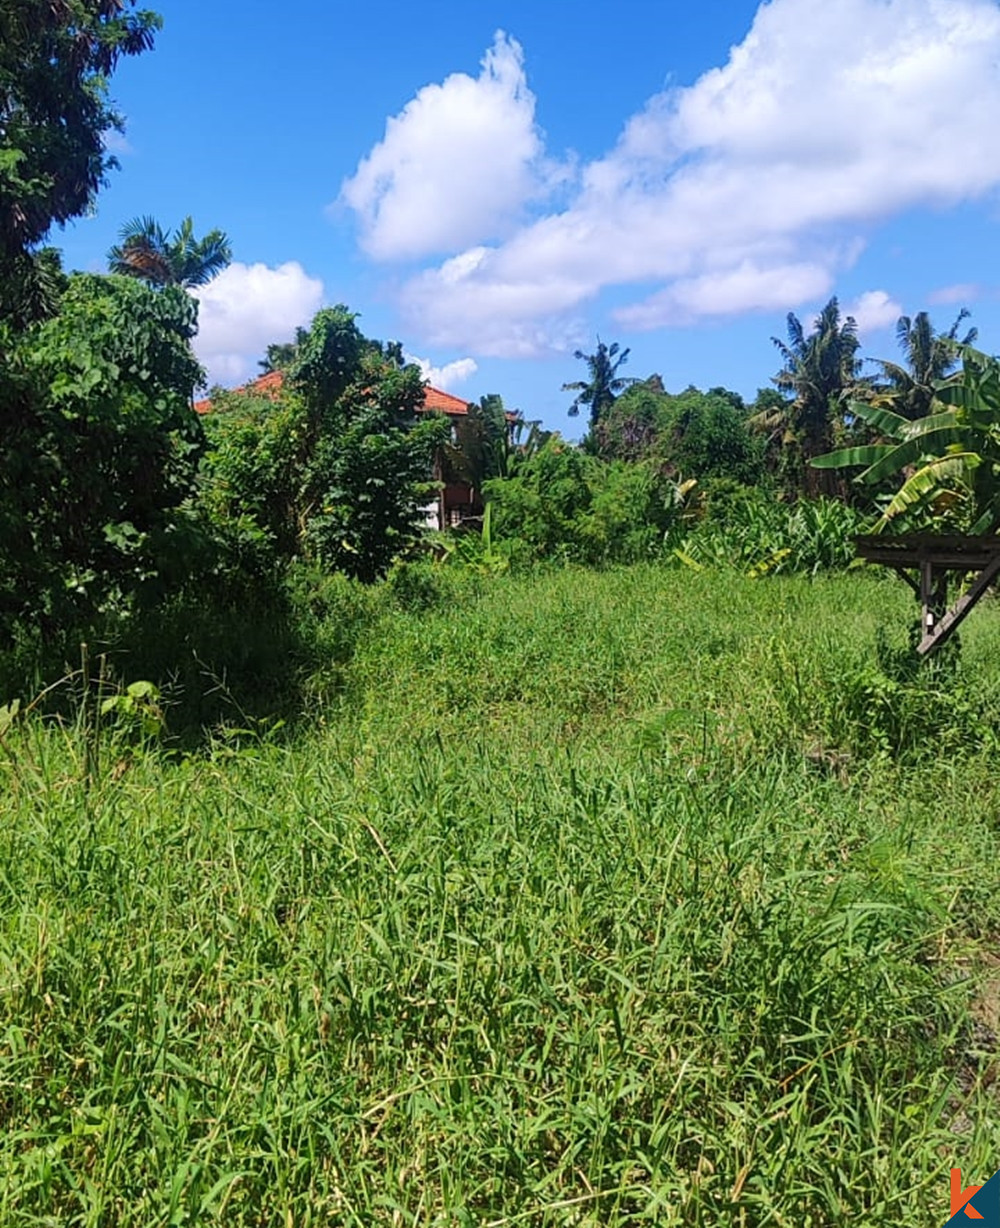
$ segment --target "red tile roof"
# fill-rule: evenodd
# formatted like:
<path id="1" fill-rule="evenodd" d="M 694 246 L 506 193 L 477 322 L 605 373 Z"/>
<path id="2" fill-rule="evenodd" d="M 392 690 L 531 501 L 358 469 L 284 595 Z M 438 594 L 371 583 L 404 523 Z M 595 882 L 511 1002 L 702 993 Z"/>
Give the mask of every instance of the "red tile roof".
<path id="1" fill-rule="evenodd" d="M 422 408 L 426 411 L 436 411 L 451 415 L 468 415 L 468 402 L 452 395 L 434 388 L 428 385 L 425 390 L 424 404 Z"/>
<path id="2" fill-rule="evenodd" d="M 427 412 L 441 412 L 451 416 L 463 416 L 468 414 L 468 403 L 462 399 L 427 385 L 425 389 L 424 403 L 420 410 Z M 283 384 L 283 374 L 279 371 L 272 371 L 234 390 L 248 394 L 276 398 L 280 392 Z M 194 410 L 200 414 L 206 414 L 212 411 L 212 401 L 208 398 L 194 402 Z"/>

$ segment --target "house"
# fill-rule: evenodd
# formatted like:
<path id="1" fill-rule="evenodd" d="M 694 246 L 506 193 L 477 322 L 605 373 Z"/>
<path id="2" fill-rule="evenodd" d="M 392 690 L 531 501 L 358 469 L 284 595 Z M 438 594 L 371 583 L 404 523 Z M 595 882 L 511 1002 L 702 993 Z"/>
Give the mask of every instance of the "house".
<path id="1" fill-rule="evenodd" d="M 428 526 L 434 528 L 458 527 L 467 520 L 479 518 L 483 512 L 482 494 L 467 482 L 460 480 L 454 465 L 441 455 L 435 460 L 434 478 L 441 483 L 437 497 L 424 508 Z M 424 402 L 417 412 L 442 413 L 452 420 L 452 443 L 457 445 L 460 439 L 456 421 L 468 416 L 470 404 L 462 399 L 428 385 L 425 389 Z M 278 397 L 283 384 L 282 371 L 270 371 L 236 390 L 258 396 Z M 194 410 L 201 415 L 213 411 L 210 398 L 194 402 Z M 507 413 L 507 419 L 512 428 L 519 416 Z"/>

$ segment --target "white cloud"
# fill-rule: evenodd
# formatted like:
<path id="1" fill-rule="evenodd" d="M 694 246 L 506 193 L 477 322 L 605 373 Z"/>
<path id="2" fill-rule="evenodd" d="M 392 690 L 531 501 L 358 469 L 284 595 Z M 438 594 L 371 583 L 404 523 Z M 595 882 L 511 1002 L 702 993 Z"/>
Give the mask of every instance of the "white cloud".
<path id="1" fill-rule="evenodd" d="M 830 292 L 833 283 L 829 270 L 818 263 L 804 263 L 764 267 L 750 260 L 744 260 L 739 267 L 675 281 L 671 286 L 640 303 L 621 308 L 613 314 L 622 325 L 641 330 L 687 323 L 699 317 L 736 315 L 751 310 L 787 308 L 789 304 L 822 297 Z"/>
<path id="2" fill-rule="evenodd" d="M 560 173 L 542 158 L 543 142 L 534 120 L 535 100 L 526 83 L 521 46 L 499 31 L 491 49 L 485 54 L 478 79 L 456 72 L 439 85 L 425 85 L 399 115 L 388 119 L 384 138 L 360 163 L 354 175 L 342 184 L 341 199 L 360 216 L 362 247 L 377 259 L 402 259 L 458 250 L 468 245 L 506 235 L 525 203 L 542 195 Z"/>
<path id="3" fill-rule="evenodd" d="M 307 324 L 322 302 L 324 290 L 322 281 L 308 276 L 298 262 L 287 262 L 275 268 L 259 263 L 251 265 L 233 263 L 211 282 L 193 291 L 199 299 L 199 332 L 195 342 L 196 353 L 207 369 L 210 383 L 236 384 L 255 374 L 257 361 L 265 352 L 268 344 L 292 340 L 296 326 Z"/>
<path id="4" fill-rule="evenodd" d="M 904 314 L 902 305 L 883 290 L 876 290 L 863 293 L 852 303 L 842 306 L 841 316 L 853 316 L 857 324 L 859 336 L 864 340 L 865 334 L 895 325 L 899 318 Z"/>
<path id="5" fill-rule="evenodd" d="M 973 283 L 960 283 L 939 288 L 929 293 L 927 297 L 930 304 L 957 304 L 961 306 L 974 301 L 979 297 L 982 291 L 981 287 Z"/>
<path id="6" fill-rule="evenodd" d="M 582 169 L 572 198 L 562 211 L 539 214 L 499 242 L 493 233 L 531 194 L 531 168 L 543 156 L 531 120 L 519 50 L 499 41 L 479 82 L 462 77 L 464 92 L 497 79 L 487 92 L 509 102 L 520 96 L 517 154 L 495 165 L 491 191 L 471 201 L 453 199 L 441 176 L 456 165 L 431 141 L 434 160 L 425 163 L 435 215 L 420 200 L 416 136 L 433 129 L 431 103 L 449 117 L 441 96 L 462 96 L 454 78 L 421 92 L 365 163 L 350 188 L 366 222 L 368 249 L 383 257 L 411 256 L 440 246 L 450 258 L 404 282 L 399 299 L 412 329 L 429 343 L 498 356 L 526 356 L 571 343 L 582 307 L 609 286 L 649 286 L 643 300 L 618 310 L 619 321 L 648 329 L 708 315 L 800 306 L 826 293 L 857 257 L 873 224 L 905 209 L 946 206 L 981 196 L 1000 184 L 1000 144 L 993 137 L 1000 123 L 1000 7 L 992 0 L 772 0 L 759 7 L 750 32 L 722 67 L 707 72 L 692 86 L 659 94 L 626 123 L 615 149 Z M 413 200 L 419 205 L 410 221 L 402 216 Z M 495 213 L 487 202 L 499 190 Z"/>
<path id="7" fill-rule="evenodd" d="M 417 364 L 424 378 L 434 387 L 446 391 L 470 378 L 478 369 L 478 365 L 474 359 L 468 357 L 452 361 L 439 367 L 434 366 L 430 360 L 403 352 L 407 362 Z"/>

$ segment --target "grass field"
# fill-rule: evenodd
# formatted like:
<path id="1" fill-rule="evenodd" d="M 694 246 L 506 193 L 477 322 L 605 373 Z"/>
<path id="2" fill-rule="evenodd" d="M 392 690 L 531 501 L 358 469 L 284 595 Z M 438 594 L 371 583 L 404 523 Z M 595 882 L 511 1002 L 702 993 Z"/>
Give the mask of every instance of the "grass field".
<path id="1" fill-rule="evenodd" d="M 568 570 L 522 578 L 452 579 L 421 608 L 386 607 L 347 663 L 314 680 L 312 721 L 293 737 L 221 734 L 196 755 L 130 745 L 124 731 L 15 722 L 0 746 L 0 1222 L 4 1225 L 606 1225 L 940 1225 L 948 1216 L 948 1168 L 979 1183 L 1000 1166 L 1000 1108 L 993 1085 L 999 985 L 1000 615 L 986 607 L 969 618 L 959 672 L 907 682 L 877 664 L 877 628 L 902 643 L 914 606 L 904 585 L 855 574 L 810 582 L 636 567 L 600 574 Z"/>

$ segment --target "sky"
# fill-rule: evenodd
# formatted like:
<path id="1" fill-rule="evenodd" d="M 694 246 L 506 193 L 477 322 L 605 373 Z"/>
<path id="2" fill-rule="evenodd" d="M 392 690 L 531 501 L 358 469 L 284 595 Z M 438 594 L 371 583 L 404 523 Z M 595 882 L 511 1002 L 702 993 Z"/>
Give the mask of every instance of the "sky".
<path id="1" fill-rule="evenodd" d="M 367 0 L 359 5 L 303 0 L 283 7 L 255 0 L 149 0 L 165 19 L 153 52 L 120 64 L 109 89 L 127 125 L 108 141 L 119 162 L 91 215 L 50 236 L 71 268 L 98 270 L 125 221 L 150 214 L 169 230 L 191 214 L 198 235 L 218 226 L 230 237 L 235 262 L 201 292 L 198 350 L 211 381 L 233 386 L 253 376 L 269 342 L 285 341 L 323 305 L 347 303 L 367 336 L 399 340 L 435 385 L 470 400 L 498 391 L 507 405 L 572 437 L 583 428 L 562 385 L 587 374 L 574 352 L 616 341 L 631 351 L 624 375 L 660 374 L 668 390 L 724 385 L 751 399 L 781 365 L 771 337 L 785 337 L 788 311 L 808 325 L 832 294 L 857 320 L 865 357 L 896 358 L 895 321 L 925 309 L 942 330 L 966 307 L 985 350 L 1000 351 L 1000 273 L 996 268 L 1000 219 L 1000 0 L 619 0 L 614 7 L 588 0 Z"/>

